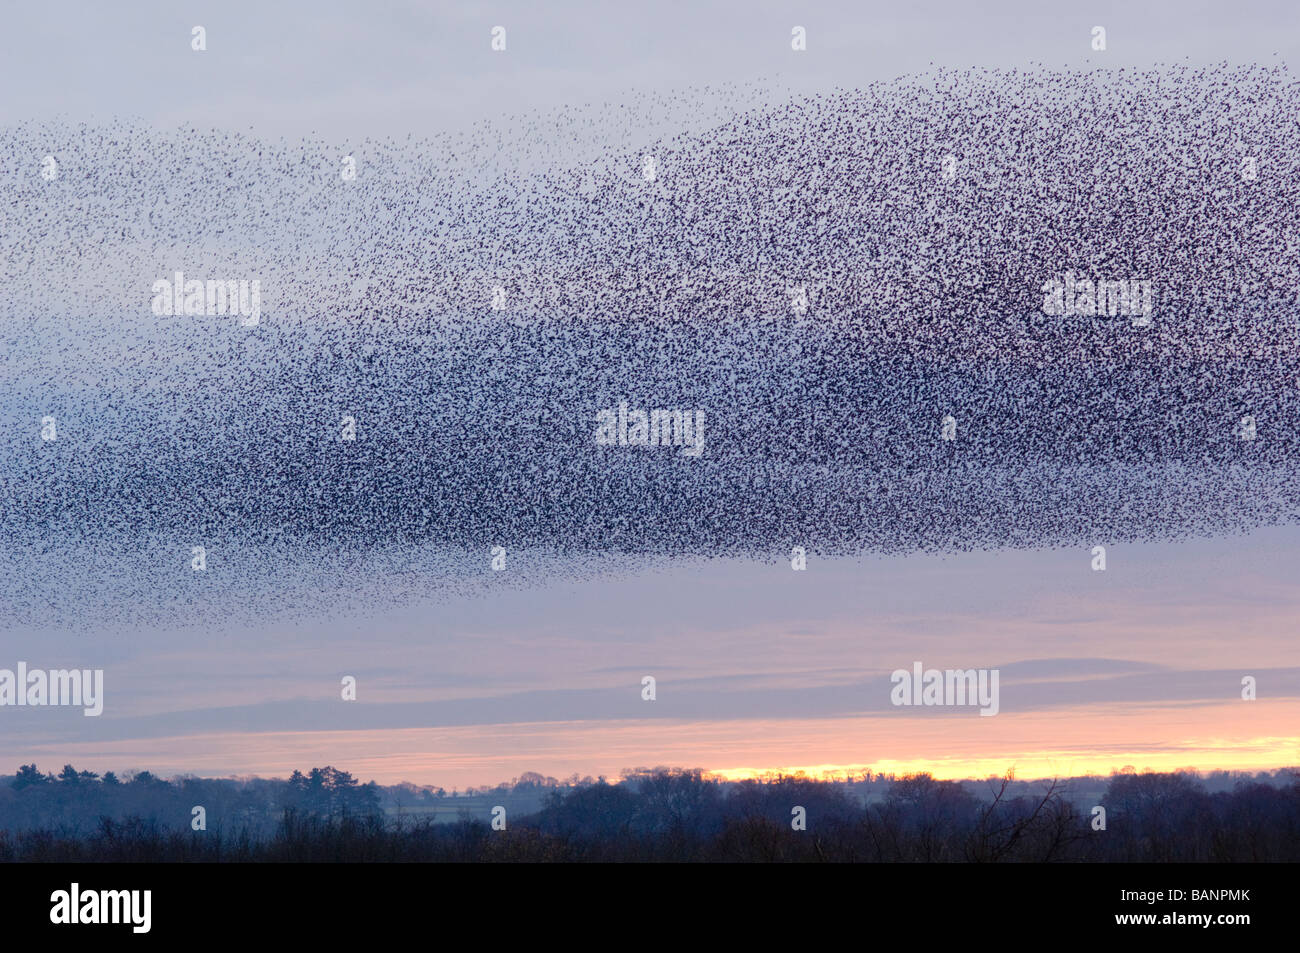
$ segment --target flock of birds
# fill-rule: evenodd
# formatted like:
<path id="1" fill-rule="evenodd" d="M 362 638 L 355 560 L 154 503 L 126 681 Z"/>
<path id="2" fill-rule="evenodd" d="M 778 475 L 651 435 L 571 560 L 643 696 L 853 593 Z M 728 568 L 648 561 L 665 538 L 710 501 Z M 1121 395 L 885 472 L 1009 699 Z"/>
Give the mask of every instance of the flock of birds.
<path id="1" fill-rule="evenodd" d="M 0 561 L 8 621 L 73 615 L 92 597 L 169 612 L 199 600 L 222 606 L 236 590 L 283 602 L 296 583 L 308 608 L 330 588 L 386 587 L 413 571 L 412 591 L 491 573 L 491 551 L 549 553 L 548 571 L 599 572 L 624 560 L 727 556 L 788 560 L 793 546 L 824 555 L 1066 546 L 1214 534 L 1295 521 L 1300 493 L 1296 286 L 1300 277 L 1300 93 L 1283 69 L 1225 67 L 1103 71 L 947 71 L 774 104 L 737 89 L 717 123 L 630 148 L 572 114 L 447 141 L 273 144 L 235 133 L 35 123 L 0 133 L 0 349 Z M 704 453 L 597 443 L 597 413 L 618 405 L 703 412 Z M 1156 296 L 1150 319 L 1044 313 L 1043 285 L 1067 272 L 1096 280 L 1150 280 Z M 180 271 L 188 278 L 258 280 L 261 316 L 153 314 L 153 283 Z M 204 573 L 191 571 L 195 546 L 208 553 Z M 582 132 L 585 152 L 563 148 Z"/>

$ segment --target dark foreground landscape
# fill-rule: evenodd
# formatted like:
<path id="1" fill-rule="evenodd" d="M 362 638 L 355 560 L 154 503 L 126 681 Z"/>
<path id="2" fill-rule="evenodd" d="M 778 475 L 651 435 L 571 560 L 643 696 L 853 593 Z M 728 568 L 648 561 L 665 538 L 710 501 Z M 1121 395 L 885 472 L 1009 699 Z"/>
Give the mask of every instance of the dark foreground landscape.
<path id="1" fill-rule="evenodd" d="M 346 772 L 329 767 L 282 779 L 225 780 L 181 778 L 166 781 L 142 771 L 126 780 L 65 767 L 56 777 L 25 764 L 15 775 L 0 777 L 0 862 L 696 861 L 741 862 L 1275 862 L 1300 860 L 1300 771 L 1289 769 L 1258 774 L 1125 773 L 1050 781 L 939 781 L 926 774 L 820 781 L 798 775 L 737 782 L 715 780 L 698 771 L 666 769 L 628 771 L 618 783 L 575 777 L 565 782 L 530 774 L 497 788 L 450 794 L 437 787 L 363 785 Z"/>

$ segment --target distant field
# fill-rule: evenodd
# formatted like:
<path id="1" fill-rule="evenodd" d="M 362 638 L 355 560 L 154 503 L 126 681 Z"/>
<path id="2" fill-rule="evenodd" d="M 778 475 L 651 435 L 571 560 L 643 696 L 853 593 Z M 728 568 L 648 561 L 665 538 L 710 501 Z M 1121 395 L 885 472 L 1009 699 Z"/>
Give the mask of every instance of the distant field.
<path id="1" fill-rule="evenodd" d="M 511 816 L 522 816 L 539 811 L 543 803 L 541 798 L 521 798 L 512 796 L 489 795 L 485 796 L 446 798 L 435 804 L 422 803 L 409 805 L 403 804 L 400 808 L 390 805 L 384 808 L 387 817 L 411 817 L 432 818 L 438 822 L 456 822 L 463 813 L 476 820 L 490 821 L 493 807 L 502 806 L 506 808 L 507 822 Z"/>

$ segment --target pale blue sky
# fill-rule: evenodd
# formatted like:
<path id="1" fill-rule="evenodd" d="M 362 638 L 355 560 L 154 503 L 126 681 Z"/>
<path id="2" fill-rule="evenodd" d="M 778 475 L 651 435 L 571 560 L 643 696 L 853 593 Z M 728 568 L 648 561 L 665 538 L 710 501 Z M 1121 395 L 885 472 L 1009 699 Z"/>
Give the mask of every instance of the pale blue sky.
<path id="1" fill-rule="evenodd" d="M 134 117 L 166 127 L 186 124 L 292 137 L 314 132 L 329 137 L 436 135 L 512 114 L 649 95 L 703 84 L 748 83 L 765 76 L 796 88 L 850 87 L 926 70 L 931 66 L 1024 68 L 1036 63 L 1056 68 L 1187 63 L 1294 61 L 1300 41 L 1300 7 L 1286 0 L 1246 0 L 1228 5 L 1188 1 L 1047 3 L 1037 0 L 887 4 L 856 2 L 540 3 L 178 2 L 158 1 L 127 4 L 49 2 L 11 6 L 0 34 L 0 123 L 61 115 L 73 121 Z M 509 47 L 503 55 L 489 50 L 492 26 L 505 25 Z M 798 55 L 789 48 L 793 25 L 808 29 L 808 50 Z M 1093 53 L 1089 33 L 1096 24 L 1107 28 L 1107 51 Z M 207 52 L 189 49 L 193 25 L 207 28 Z"/>
<path id="2" fill-rule="evenodd" d="M 1090 572 L 1087 550 L 811 562 L 809 571 L 724 561 L 486 592 L 482 589 L 400 608 L 339 608 L 337 591 L 321 619 L 245 627 L 219 617 L 198 628 L 166 626 L 92 632 L 5 626 L 2 665 L 105 667 L 106 713 L 7 711 L 0 739 L 0 773 L 35 759 L 48 771 L 69 760 L 83 768 L 221 772 L 272 771 L 282 762 L 269 742 L 245 756 L 239 746 L 259 733 L 504 726 L 508 733 L 538 722 L 837 718 L 886 710 L 888 670 L 912 663 L 1003 668 L 1003 710 L 1010 715 L 1114 704 L 1179 708 L 1232 698 L 1240 673 L 1257 674 L 1266 699 L 1300 697 L 1294 630 L 1296 528 L 1217 540 L 1112 548 L 1107 573 Z M 593 130 L 576 129 L 580 142 L 613 139 L 623 146 L 709 122 L 728 96 L 700 93 L 702 84 L 757 84 L 774 92 L 857 86 L 931 68 L 1145 66 L 1155 63 L 1294 63 L 1300 41 L 1300 5 L 1292 2 L 1052 4 L 1025 0 L 1012 3 L 357 3 L 41 3 L 10 7 L 0 34 L 0 125 L 21 121 L 110 122 L 118 117 L 169 130 L 181 125 L 355 144 L 363 137 L 442 136 L 492 127 L 528 134 L 512 116 L 548 115 L 567 106 L 611 102 Z M 530 769 L 551 773 L 615 771 L 642 758 L 569 738 L 552 750 L 515 748 L 510 738 L 476 741 L 481 761 L 423 759 L 394 741 L 396 764 L 357 769 L 364 776 L 457 784 L 490 782 Z M 638 698 L 641 674 L 661 677 L 661 703 L 648 710 Z M 359 677 L 361 703 L 348 707 L 337 699 L 342 674 Z M 493 54 L 488 31 L 497 23 L 508 28 L 508 50 Z M 302 751 L 299 768 L 333 758 L 325 735 L 321 751 Z M 1107 28 L 1108 51 L 1095 54 L 1089 44 L 1093 25 Z M 794 24 L 808 28 L 808 52 L 789 49 Z M 1144 738 L 1149 746 L 1194 744 L 1176 733 Z M 113 586 L 114 560 L 106 555 L 103 575 L 83 586 Z M 193 25 L 207 28 L 207 52 L 189 48 Z M 1109 740 L 1099 731 L 1094 744 L 1132 745 L 1141 732 Z M 1260 736 L 1283 730 L 1276 715 L 1261 719 Z M 665 756 L 694 757 L 688 740 Z M 863 745 L 864 761 L 884 750 Z"/>

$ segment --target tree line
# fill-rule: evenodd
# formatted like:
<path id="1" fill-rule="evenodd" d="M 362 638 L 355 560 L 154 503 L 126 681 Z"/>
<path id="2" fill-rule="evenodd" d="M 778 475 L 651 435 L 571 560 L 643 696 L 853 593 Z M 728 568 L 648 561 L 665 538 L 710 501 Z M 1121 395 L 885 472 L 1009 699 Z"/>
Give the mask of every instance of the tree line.
<path id="1" fill-rule="evenodd" d="M 1096 778 L 1017 783 L 1010 777 L 984 782 L 938 780 L 926 773 L 868 779 L 869 792 L 853 782 L 817 780 L 797 775 L 725 783 L 698 770 L 661 769 L 626 772 L 622 781 L 563 784 L 531 774 L 517 788 L 538 796 L 537 810 L 509 813 L 494 826 L 486 801 L 460 811 L 455 821 L 397 811 L 384 802 L 405 788 L 361 784 L 347 772 L 326 766 L 280 779 L 223 780 L 182 777 L 166 781 L 142 771 L 124 780 L 66 767 L 56 776 L 26 765 L 0 783 L 0 861 L 527 861 L 1166 862 L 1300 861 L 1300 773 L 1293 770 L 1213 784 L 1193 773 L 1121 773 L 1110 776 L 1100 794 L 1084 789 Z M 190 820 L 193 804 L 205 806 L 207 828 L 195 831 Z"/>

